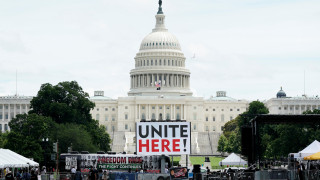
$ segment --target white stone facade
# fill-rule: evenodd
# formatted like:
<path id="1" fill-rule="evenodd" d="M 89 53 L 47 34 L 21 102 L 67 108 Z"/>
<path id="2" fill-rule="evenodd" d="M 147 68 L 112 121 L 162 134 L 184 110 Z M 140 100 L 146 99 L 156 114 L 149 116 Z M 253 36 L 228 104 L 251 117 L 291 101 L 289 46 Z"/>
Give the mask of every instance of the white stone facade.
<path id="1" fill-rule="evenodd" d="M 0 99 L 0 132 L 3 132 L 11 130 L 10 129 L 9 125 L 8 125 L 11 120 L 16 117 L 17 114 L 21 114 L 28 113 L 28 112 L 30 109 L 30 102 L 32 99 L 32 97 L 28 96 L 1 96 Z"/>
<path id="2" fill-rule="evenodd" d="M 144 120 L 150 121 L 173 120 L 186 120 L 191 122 L 192 140 L 193 154 L 214 154 L 216 153 L 218 138 L 222 132 L 221 129 L 224 124 L 234 118 L 238 115 L 246 111 L 249 102 L 244 100 L 236 100 L 225 96 L 223 97 L 214 97 L 209 99 L 205 99 L 201 97 L 183 96 L 170 96 L 160 95 L 158 96 L 138 96 L 120 97 L 117 99 L 112 99 L 101 96 L 95 96 L 90 99 L 96 104 L 95 109 L 91 112 L 93 117 L 106 127 L 106 130 L 110 135 L 113 140 L 112 145 L 112 150 L 118 152 L 127 151 L 125 152 L 131 153 L 135 152 L 135 123 Z"/>
<path id="3" fill-rule="evenodd" d="M 295 97 L 277 98 L 273 98 L 269 100 L 265 103 L 269 110 L 269 114 L 288 114 L 295 115 L 301 114 L 305 111 L 309 110 L 320 109 L 320 98 L 318 97 L 312 97 L 302 96 L 300 97 Z"/>
<path id="4" fill-rule="evenodd" d="M 110 134 L 112 141 L 112 151 L 119 152 L 125 151 L 129 153 L 135 152 L 135 124 L 141 120 L 152 121 L 179 120 L 184 120 L 191 122 L 192 142 L 192 154 L 213 154 L 217 153 L 217 146 L 219 137 L 222 132 L 222 126 L 227 122 L 246 110 L 249 102 L 244 100 L 237 100 L 227 97 L 225 91 L 221 91 L 217 92 L 217 96 L 206 100 L 202 97 L 193 97 L 190 88 L 190 71 L 185 68 L 185 58 L 177 38 L 166 29 L 164 24 L 165 16 L 159 9 L 156 19 L 156 25 L 152 32 L 142 40 L 139 51 L 136 55 L 135 60 L 135 68 L 131 70 L 130 75 L 131 80 L 130 90 L 127 97 L 120 97 L 117 99 L 108 98 L 104 96 L 102 91 L 97 91 L 91 99 L 96 105 L 95 109 L 91 112 L 93 117 L 106 127 L 106 131 Z"/>

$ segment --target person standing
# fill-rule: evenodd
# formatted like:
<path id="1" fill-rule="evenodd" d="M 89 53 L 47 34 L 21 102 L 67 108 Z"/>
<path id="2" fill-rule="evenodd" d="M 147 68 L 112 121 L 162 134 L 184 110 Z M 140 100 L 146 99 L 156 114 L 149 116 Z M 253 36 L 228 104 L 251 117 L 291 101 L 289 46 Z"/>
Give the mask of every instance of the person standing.
<path id="1" fill-rule="evenodd" d="M 14 177 L 11 171 L 9 170 L 7 170 L 7 174 L 5 176 L 5 180 L 14 180 Z"/>
<path id="2" fill-rule="evenodd" d="M 78 180 L 82 180 L 83 178 L 83 176 L 79 168 L 78 167 L 74 176 L 76 177 L 73 179 Z"/>
<path id="3" fill-rule="evenodd" d="M 29 174 L 27 170 L 24 170 L 23 173 L 22 179 L 25 180 L 30 180 L 31 175 Z"/>
<path id="4" fill-rule="evenodd" d="M 38 180 L 38 177 L 34 170 L 31 171 L 31 176 L 30 180 Z"/>
<path id="5" fill-rule="evenodd" d="M 76 171 L 75 167 L 72 167 L 71 170 L 71 180 L 74 180 L 75 179 L 75 175 Z"/>
<path id="6" fill-rule="evenodd" d="M 21 174 L 20 170 L 18 170 L 15 176 L 16 178 L 16 180 L 20 180 L 22 178 L 22 174 Z"/>
<path id="7" fill-rule="evenodd" d="M 102 179 L 104 180 L 108 180 L 108 171 L 106 170 L 103 171 Z"/>
<path id="8" fill-rule="evenodd" d="M 304 180 L 301 166 L 297 160 L 296 162 L 296 166 L 298 177 L 299 180 Z"/>

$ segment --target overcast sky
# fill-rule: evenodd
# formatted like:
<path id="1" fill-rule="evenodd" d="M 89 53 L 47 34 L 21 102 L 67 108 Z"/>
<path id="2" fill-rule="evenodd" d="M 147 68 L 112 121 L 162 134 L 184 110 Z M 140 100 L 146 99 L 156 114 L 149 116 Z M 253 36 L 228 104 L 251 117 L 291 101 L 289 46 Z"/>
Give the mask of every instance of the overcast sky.
<path id="1" fill-rule="evenodd" d="M 195 96 L 203 96 L 208 98 L 219 90 L 226 90 L 228 96 L 239 99 L 264 100 L 274 98 L 281 85 L 288 96 L 295 96 L 304 94 L 304 71 L 305 73 L 305 91 L 308 96 L 320 95 L 320 0 L 169 0 L 163 0 L 163 10 L 166 17 L 166 28 L 178 38 L 186 59 L 187 68 L 191 70 L 191 87 Z M 126 96 L 130 86 L 129 71 L 134 68 L 134 58 L 139 49 L 141 41 L 154 28 L 157 9 L 158 5 L 157 0 L 48 0 L 0 0 L 0 96 L 14 95 L 16 91 L 16 70 L 18 74 L 18 95 L 35 96 L 41 85 L 45 83 L 57 84 L 58 82 L 76 80 L 85 91 L 92 95 L 94 90 L 105 90 L 105 95 L 114 98 Z M 195 54 L 196 59 L 190 58 Z"/>

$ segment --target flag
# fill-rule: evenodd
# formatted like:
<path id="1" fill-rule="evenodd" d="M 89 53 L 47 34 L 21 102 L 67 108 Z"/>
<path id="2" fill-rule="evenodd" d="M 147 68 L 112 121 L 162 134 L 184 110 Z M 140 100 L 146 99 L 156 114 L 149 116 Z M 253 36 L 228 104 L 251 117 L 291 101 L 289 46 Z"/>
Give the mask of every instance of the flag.
<path id="1" fill-rule="evenodd" d="M 160 90 L 161 86 L 161 82 L 160 79 L 158 83 L 156 82 L 155 81 L 157 89 L 158 90 Z"/>

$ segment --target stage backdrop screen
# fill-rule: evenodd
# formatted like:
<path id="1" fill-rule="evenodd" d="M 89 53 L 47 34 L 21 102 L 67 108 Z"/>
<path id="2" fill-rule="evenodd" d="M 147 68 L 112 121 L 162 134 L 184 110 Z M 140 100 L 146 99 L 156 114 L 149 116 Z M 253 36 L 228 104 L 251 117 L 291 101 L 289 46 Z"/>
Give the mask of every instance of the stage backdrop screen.
<path id="1" fill-rule="evenodd" d="M 158 155 L 160 154 L 171 155 L 190 154 L 191 135 L 190 128 L 190 122 L 137 122 L 136 125 L 136 151 L 138 155 Z"/>

